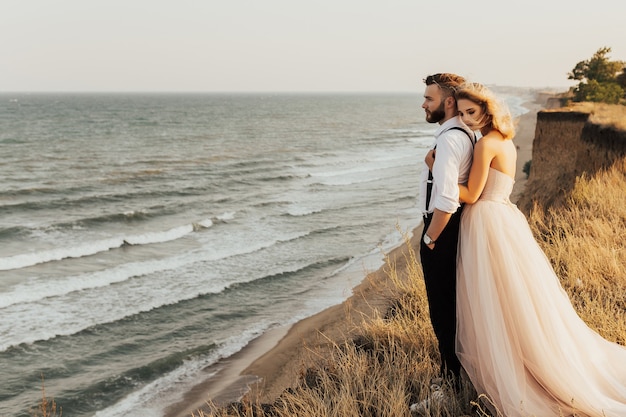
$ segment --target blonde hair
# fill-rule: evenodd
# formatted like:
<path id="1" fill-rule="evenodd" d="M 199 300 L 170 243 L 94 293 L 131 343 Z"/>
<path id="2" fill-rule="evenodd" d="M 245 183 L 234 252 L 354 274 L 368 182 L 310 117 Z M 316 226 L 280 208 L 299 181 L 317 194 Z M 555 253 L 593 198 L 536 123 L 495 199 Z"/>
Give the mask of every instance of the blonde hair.
<path id="1" fill-rule="evenodd" d="M 500 132 L 505 139 L 512 139 L 515 134 L 515 127 L 514 122 L 507 105 L 501 100 L 489 89 L 483 85 L 478 83 L 468 83 L 461 84 L 456 90 L 455 95 L 456 100 L 465 99 L 472 101 L 481 107 L 483 111 L 483 116 L 478 122 L 480 128 L 486 127 L 490 127 Z"/>

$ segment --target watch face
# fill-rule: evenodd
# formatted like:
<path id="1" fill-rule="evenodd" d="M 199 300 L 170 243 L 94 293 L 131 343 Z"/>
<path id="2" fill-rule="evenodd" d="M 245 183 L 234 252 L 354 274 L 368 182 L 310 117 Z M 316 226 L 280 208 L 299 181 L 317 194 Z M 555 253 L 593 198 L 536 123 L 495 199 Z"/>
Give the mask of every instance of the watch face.
<path id="1" fill-rule="evenodd" d="M 431 238 L 427 235 L 425 234 L 423 239 L 425 244 L 428 245 L 432 243 L 432 242 Z"/>

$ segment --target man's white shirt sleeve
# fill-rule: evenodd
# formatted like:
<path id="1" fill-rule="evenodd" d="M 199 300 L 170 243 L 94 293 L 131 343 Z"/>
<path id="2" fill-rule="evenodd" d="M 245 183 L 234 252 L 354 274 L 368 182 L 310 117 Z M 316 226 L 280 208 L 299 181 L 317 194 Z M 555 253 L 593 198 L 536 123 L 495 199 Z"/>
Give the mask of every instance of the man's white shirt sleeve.
<path id="1" fill-rule="evenodd" d="M 462 161 L 463 148 L 459 142 L 449 137 L 445 140 L 438 142 L 435 161 L 433 167 L 433 188 L 431 200 L 430 211 L 435 208 L 448 213 L 453 213 L 460 207 L 459 198 L 459 167 Z M 456 131 L 463 135 L 464 133 Z"/>
<path id="2" fill-rule="evenodd" d="M 437 147 L 435 162 L 433 168 L 433 186 L 430 204 L 427 211 L 425 208 L 426 204 L 426 187 L 428 176 L 428 167 L 424 164 L 421 179 L 419 204 L 424 213 L 431 212 L 436 208 L 444 212 L 453 213 L 460 207 L 458 183 L 466 184 L 471 166 L 473 153 L 473 144 L 467 134 L 457 129 L 449 130 L 453 126 L 464 126 L 455 119 L 451 119 L 442 125 L 435 134 Z"/>

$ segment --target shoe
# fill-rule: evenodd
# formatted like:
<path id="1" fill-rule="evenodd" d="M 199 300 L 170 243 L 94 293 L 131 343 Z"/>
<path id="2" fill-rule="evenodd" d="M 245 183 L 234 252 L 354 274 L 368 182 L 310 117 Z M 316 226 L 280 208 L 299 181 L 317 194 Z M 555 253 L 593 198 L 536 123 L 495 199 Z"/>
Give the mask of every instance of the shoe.
<path id="1" fill-rule="evenodd" d="M 431 387 L 432 393 L 430 397 L 417 403 L 411 404 L 409 408 L 410 408 L 411 413 L 425 414 L 431 411 L 436 408 L 440 408 L 445 401 L 446 397 L 443 391 L 438 385 L 432 383 Z"/>

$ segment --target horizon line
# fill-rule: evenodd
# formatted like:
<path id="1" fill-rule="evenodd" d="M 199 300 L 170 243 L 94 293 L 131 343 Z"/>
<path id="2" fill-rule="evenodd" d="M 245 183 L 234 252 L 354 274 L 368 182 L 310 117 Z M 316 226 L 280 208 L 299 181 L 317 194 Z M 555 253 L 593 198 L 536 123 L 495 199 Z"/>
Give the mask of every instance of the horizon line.
<path id="1" fill-rule="evenodd" d="M 12 90 L 0 91 L 0 94 L 95 94 L 411 94 L 422 91 L 420 88 L 415 90 Z M 567 91 L 571 87 L 563 86 L 521 86 L 490 84 L 488 87 L 537 90 L 546 89 L 563 89 Z"/>

